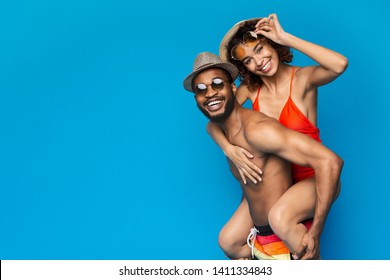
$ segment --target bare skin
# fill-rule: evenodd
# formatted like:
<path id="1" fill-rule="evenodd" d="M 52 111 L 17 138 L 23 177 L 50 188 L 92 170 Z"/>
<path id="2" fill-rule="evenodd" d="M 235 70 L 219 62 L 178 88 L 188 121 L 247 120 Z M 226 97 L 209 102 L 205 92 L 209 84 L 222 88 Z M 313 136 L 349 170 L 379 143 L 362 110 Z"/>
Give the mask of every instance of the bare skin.
<path id="1" fill-rule="evenodd" d="M 230 98 L 234 98 L 234 108 L 226 120 L 216 124 L 221 128 L 229 142 L 237 146 L 243 147 L 253 155 L 252 162 L 264 171 L 262 181 L 256 183 L 250 182 L 244 183 L 235 165 L 230 162 L 231 171 L 240 184 L 247 202 L 251 218 L 257 226 L 268 225 L 271 209 L 287 191 L 292 184 L 289 161 L 300 165 L 312 167 L 316 171 L 315 183 L 317 187 L 315 195 L 318 199 L 314 213 L 314 220 L 312 226 L 308 232 L 303 232 L 299 239 L 316 254 L 309 258 L 319 258 L 319 240 L 328 213 L 332 203 L 337 194 L 339 178 L 343 163 L 342 159 L 330 150 L 318 142 L 304 135 L 284 127 L 274 119 L 262 113 L 246 109 L 239 105 L 234 96 L 235 87 L 233 83 L 216 92 L 209 86 L 205 95 L 194 95 L 200 109 L 208 113 L 211 117 L 223 113 L 226 109 L 226 104 Z M 217 77 L 227 81 L 225 72 L 217 68 L 212 68 L 203 71 L 195 77 L 193 83 L 211 84 L 212 80 Z M 216 100 L 222 101 L 216 106 L 209 106 L 210 102 Z"/>
<path id="2" fill-rule="evenodd" d="M 251 248 L 247 244 L 247 237 L 250 230 L 254 225 L 251 217 L 249 211 L 249 206 L 244 196 L 240 204 L 233 215 L 229 220 L 224 226 L 220 232 L 218 241 L 220 245 L 223 249 L 227 257 L 231 259 L 246 260 L 251 258 Z"/>
<path id="3" fill-rule="evenodd" d="M 288 46 L 298 50 L 316 61 L 320 65 L 296 68 L 292 86 L 292 99 L 302 113 L 316 126 L 317 120 L 317 91 L 318 87 L 333 81 L 346 69 L 348 62 L 346 58 L 333 51 L 298 38 L 284 31 L 274 13 L 265 18 L 260 20 L 255 27 L 255 32 L 264 36 L 281 45 Z M 318 199 L 315 178 L 308 178 L 302 181 L 297 182 L 286 192 L 270 211 L 269 221 L 274 232 L 282 239 L 292 252 L 296 252 L 296 257 L 301 259 L 320 258 L 315 245 L 299 238 L 308 230 L 300 222 L 313 217 Z M 261 78 L 263 82 L 259 99 L 259 107 L 262 112 L 277 120 L 290 94 L 291 66 L 285 64 L 280 61 L 277 52 L 269 45 L 260 43 L 252 46 L 241 45 L 245 55 L 240 59 L 246 68 Z M 241 235 L 245 228 L 249 233 L 251 217 L 245 208 L 249 210 L 243 200 L 236 212 L 220 232 L 219 241 L 222 248 L 231 258 L 249 258 L 251 249 L 246 246 L 246 235 Z M 220 128 L 216 124 L 209 122 L 207 129 L 211 136 L 221 148 L 229 159 L 235 164 L 244 183 L 248 181 L 255 183 L 261 181 L 264 170 L 255 165 L 252 154 L 241 146 L 229 142 Z M 245 84 L 241 84 L 236 93 L 236 98 L 239 104 L 243 104 L 248 99 L 255 103 L 258 89 L 251 91 Z"/>

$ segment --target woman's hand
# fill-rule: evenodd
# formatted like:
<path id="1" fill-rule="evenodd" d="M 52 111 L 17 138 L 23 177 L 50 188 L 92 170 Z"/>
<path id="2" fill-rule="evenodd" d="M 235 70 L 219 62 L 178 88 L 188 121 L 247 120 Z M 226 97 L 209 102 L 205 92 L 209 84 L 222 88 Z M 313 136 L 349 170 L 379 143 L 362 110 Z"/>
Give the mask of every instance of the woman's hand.
<path id="1" fill-rule="evenodd" d="M 271 40 L 276 43 L 280 44 L 281 45 L 285 45 L 284 42 L 285 34 L 286 34 L 279 22 L 276 14 L 270 14 L 269 16 L 258 21 L 256 25 L 255 33 L 260 34 Z"/>
<path id="2" fill-rule="evenodd" d="M 214 123 L 210 122 L 207 125 L 207 131 L 212 138 L 223 151 L 232 163 L 234 163 L 238 170 L 243 183 L 245 184 L 247 183 L 246 178 L 250 179 L 255 184 L 259 181 L 261 181 L 261 176 L 262 172 L 255 164 L 251 162 L 253 155 L 246 150 L 238 146 L 234 146 L 227 140 L 225 135 L 219 126 Z"/>
<path id="3" fill-rule="evenodd" d="M 245 149 L 238 146 L 230 145 L 224 152 L 227 157 L 234 163 L 238 170 L 242 180 L 245 184 L 247 183 L 246 178 L 250 179 L 255 185 L 257 182 L 262 180 L 260 176 L 262 174 L 262 170 L 255 165 L 254 163 L 249 160 L 253 158 L 253 155 Z"/>

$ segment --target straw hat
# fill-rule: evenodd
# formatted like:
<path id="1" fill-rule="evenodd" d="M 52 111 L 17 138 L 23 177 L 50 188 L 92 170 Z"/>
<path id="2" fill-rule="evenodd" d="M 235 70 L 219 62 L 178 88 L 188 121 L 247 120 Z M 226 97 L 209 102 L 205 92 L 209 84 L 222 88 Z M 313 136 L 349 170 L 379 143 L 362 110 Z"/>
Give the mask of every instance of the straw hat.
<path id="1" fill-rule="evenodd" d="M 184 88 L 188 91 L 193 92 L 192 83 L 195 76 L 201 72 L 207 69 L 212 68 L 220 68 L 225 70 L 232 76 L 233 82 L 237 78 L 238 74 L 238 69 L 232 64 L 228 62 L 224 62 L 216 55 L 212 53 L 208 52 L 201 52 L 196 58 L 193 65 L 193 70 L 184 80 L 183 84 Z"/>
<path id="2" fill-rule="evenodd" d="M 222 40 L 220 44 L 219 51 L 220 56 L 222 61 L 224 62 L 228 62 L 229 56 L 227 49 L 227 46 L 232 38 L 236 34 L 238 30 L 245 22 L 253 20 L 260 20 L 260 18 L 253 18 L 249 19 L 243 20 L 235 24 L 225 35 Z"/>

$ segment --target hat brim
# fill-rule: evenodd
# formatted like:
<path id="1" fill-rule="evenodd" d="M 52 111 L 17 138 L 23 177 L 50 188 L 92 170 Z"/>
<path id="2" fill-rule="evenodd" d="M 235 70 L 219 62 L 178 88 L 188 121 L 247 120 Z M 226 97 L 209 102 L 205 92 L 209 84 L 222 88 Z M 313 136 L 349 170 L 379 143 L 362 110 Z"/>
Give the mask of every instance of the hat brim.
<path id="1" fill-rule="evenodd" d="M 193 90 L 192 83 L 195 76 L 201 72 L 210 68 L 218 68 L 226 70 L 231 76 L 233 81 L 237 79 L 238 73 L 238 69 L 233 65 L 229 63 L 221 62 L 223 63 L 215 63 L 207 64 L 193 72 L 184 79 L 183 85 L 186 90 L 191 92 L 195 92 Z"/>
<path id="2" fill-rule="evenodd" d="M 221 42 L 219 47 L 219 51 L 220 57 L 223 62 L 228 62 L 229 60 L 229 55 L 227 50 L 227 46 L 231 40 L 233 36 L 237 33 L 237 31 L 245 22 L 253 20 L 259 20 L 262 18 L 253 18 L 249 19 L 243 20 L 237 23 L 226 33 Z"/>

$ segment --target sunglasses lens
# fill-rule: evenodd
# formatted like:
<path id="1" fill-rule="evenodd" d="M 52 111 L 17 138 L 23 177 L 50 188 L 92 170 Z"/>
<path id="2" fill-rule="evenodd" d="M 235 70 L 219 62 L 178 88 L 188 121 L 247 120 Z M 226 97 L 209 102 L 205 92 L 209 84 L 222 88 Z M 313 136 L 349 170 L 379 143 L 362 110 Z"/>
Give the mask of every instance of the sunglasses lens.
<path id="1" fill-rule="evenodd" d="M 224 82 L 223 80 L 219 78 L 216 78 L 212 80 L 211 86 L 214 91 L 218 91 L 222 90 L 224 86 Z M 201 83 L 196 85 L 194 90 L 195 92 L 195 94 L 199 94 L 203 95 L 207 93 L 207 85 Z"/>
<path id="2" fill-rule="evenodd" d="M 204 84 L 199 84 L 195 86 L 195 93 L 198 94 L 204 94 L 207 90 L 207 86 Z"/>
<path id="3" fill-rule="evenodd" d="M 238 44 L 234 47 L 232 48 L 231 53 L 232 58 L 236 60 L 241 60 L 243 59 L 245 55 L 245 51 L 243 47 L 243 45 L 250 47 L 254 46 L 257 41 L 258 41 L 258 37 L 256 33 L 253 31 L 248 31 L 243 35 L 243 39 L 242 44 Z"/>
<path id="4" fill-rule="evenodd" d="M 224 85 L 224 83 L 222 79 L 217 78 L 213 80 L 212 83 L 212 87 L 215 91 L 219 91 L 223 89 Z"/>
<path id="5" fill-rule="evenodd" d="M 231 53 L 232 58 L 236 60 L 240 60 L 244 58 L 245 56 L 245 51 L 243 47 L 241 46 L 243 45 L 236 45 L 236 46 L 232 48 Z"/>

